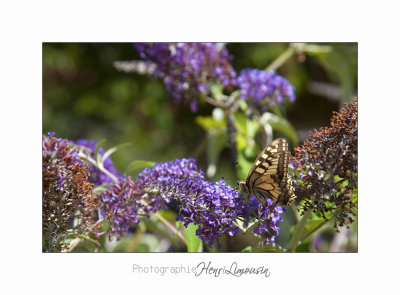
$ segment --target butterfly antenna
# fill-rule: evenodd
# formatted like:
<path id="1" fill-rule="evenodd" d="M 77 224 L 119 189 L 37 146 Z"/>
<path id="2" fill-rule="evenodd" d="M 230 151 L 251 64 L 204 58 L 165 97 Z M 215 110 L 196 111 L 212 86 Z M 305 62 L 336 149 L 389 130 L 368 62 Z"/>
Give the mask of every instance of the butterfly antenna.
<path id="1" fill-rule="evenodd" d="M 237 176 L 236 174 L 238 180 L 239 178 L 240 180 L 240 169 L 238 163 L 239 162 L 235 162 L 236 172 Z"/>

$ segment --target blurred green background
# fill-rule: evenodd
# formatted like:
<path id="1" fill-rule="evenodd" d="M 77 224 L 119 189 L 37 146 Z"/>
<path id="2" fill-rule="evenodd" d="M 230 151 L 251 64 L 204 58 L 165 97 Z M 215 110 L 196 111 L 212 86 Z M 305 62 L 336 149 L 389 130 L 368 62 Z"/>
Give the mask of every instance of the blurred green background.
<path id="1" fill-rule="evenodd" d="M 73 140 L 84 138 L 90 140 L 107 140 L 102 146 L 106 149 L 125 142 L 133 143 L 112 154 L 112 160 L 123 173 L 131 161 L 140 160 L 160 162 L 181 158 L 195 157 L 199 166 L 204 172 L 207 168 L 207 160 L 205 143 L 206 133 L 196 122 L 195 116 L 210 116 L 214 106 L 200 103 L 198 112 L 192 113 L 187 105 L 174 103 L 173 99 L 167 92 L 162 81 L 137 74 L 129 74 L 116 70 L 112 63 L 116 61 L 140 59 L 132 43 L 43 43 L 43 133 L 54 131 L 56 136 Z M 295 128 L 300 144 L 308 135 L 308 131 L 328 125 L 333 111 L 338 111 L 344 102 L 353 100 L 357 93 L 357 43 L 335 43 L 313 44 L 307 43 L 304 51 L 298 50 L 277 68 L 277 72 L 291 82 L 296 88 L 296 101 L 292 104 L 287 104 L 286 117 Z M 288 50 L 289 43 L 235 43 L 226 45 L 228 50 L 233 56 L 233 67 L 238 73 L 245 68 L 265 69 L 278 59 L 282 58 Z M 212 180 L 224 178 L 230 185 L 235 185 L 238 178 L 237 172 L 230 161 L 229 148 L 225 148 L 221 153 L 216 173 Z M 289 226 L 292 222 L 283 223 L 280 238 L 283 242 L 289 238 Z M 239 251 L 245 247 L 247 242 L 240 244 L 240 238 L 233 251 Z M 139 171 L 135 171 L 131 176 L 135 177 Z M 294 215 L 285 213 L 289 219 Z"/>

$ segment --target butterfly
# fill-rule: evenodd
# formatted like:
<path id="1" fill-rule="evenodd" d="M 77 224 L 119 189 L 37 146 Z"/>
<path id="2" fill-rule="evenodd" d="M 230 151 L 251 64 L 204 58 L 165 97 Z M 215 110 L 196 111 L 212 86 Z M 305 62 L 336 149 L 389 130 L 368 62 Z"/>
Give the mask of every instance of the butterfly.
<path id="1" fill-rule="evenodd" d="M 272 199 L 276 204 L 283 205 L 290 205 L 296 197 L 294 193 L 294 188 L 290 177 L 288 174 L 288 166 L 290 153 L 288 149 L 288 145 L 285 139 L 280 138 L 273 141 L 272 143 L 265 147 L 256 159 L 247 177 L 246 181 L 239 181 L 238 184 L 243 192 L 249 195 L 254 195 L 259 202 L 265 204 L 267 198 Z"/>

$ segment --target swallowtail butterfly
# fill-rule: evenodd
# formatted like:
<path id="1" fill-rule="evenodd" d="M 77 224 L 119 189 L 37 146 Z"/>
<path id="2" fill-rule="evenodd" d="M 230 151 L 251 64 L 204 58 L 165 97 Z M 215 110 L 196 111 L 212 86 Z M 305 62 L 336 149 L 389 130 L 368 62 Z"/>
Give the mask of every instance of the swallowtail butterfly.
<path id="1" fill-rule="evenodd" d="M 243 192 L 256 197 L 259 202 L 265 204 L 266 198 L 270 198 L 276 203 L 280 205 L 290 205 L 296 197 L 294 193 L 294 188 L 288 172 L 288 166 L 290 153 L 288 149 L 288 145 L 285 139 L 280 138 L 273 141 L 270 145 L 266 146 L 256 159 L 247 177 L 246 181 L 239 181 L 238 183 Z"/>

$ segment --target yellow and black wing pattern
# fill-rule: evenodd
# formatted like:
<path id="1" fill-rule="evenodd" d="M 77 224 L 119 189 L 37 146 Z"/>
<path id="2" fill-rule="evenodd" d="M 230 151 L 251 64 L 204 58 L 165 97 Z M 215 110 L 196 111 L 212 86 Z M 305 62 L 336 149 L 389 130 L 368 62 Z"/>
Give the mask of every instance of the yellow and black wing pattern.
<path id="1" fill-rule="evenodd" d="M 270 145 L 266 146 L 256 159 L 247 177 L 246 183 L 242 182 L 241 187 L 245 189 L 250 195 L 254 195 L 258 200 L 260 202 L 264 204 L 266 202 L 266 198 L 270 198 L 276 203 L 282 205 L 290 205 L 296 197 L 294 193 L 294 188 L 288 172 L 288 166 L 290 153 L 288 149 L 288 145 L 285 139 L 280 138 L 273 141 Z"/>

